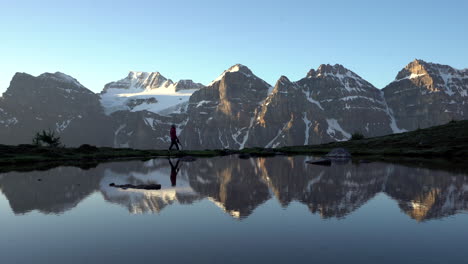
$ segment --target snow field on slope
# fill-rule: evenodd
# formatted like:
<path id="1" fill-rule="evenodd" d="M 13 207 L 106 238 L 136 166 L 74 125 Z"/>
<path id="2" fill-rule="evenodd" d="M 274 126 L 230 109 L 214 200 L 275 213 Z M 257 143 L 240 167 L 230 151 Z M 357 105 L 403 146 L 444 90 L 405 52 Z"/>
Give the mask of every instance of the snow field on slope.
<path id="1" fill-rule="evenodd" d="M 149 90 L 143 90 L 135 88 L 133 89 L 120 89 L 112 88 L 107 90 L 106 93 L 101 95 L 101 103 L 105 109 L 105 113 L 109 115 L 114 112 L 121 110 L 128 110 L 132 112 L 142 111 L 144 110 L 156 113 L 160 113 L 169 108 L 186 103 L 187 103 L 190 97 L 197 89 L 176 91 L 174 87 L 170 87 L 168 88 L 161 88 Z M 158 101 L 155 103 L 143 103 L 134 107 L 132 110 L 127 105 L 128 102 L 133 99 L 149 99 L 154 98 Z"/>

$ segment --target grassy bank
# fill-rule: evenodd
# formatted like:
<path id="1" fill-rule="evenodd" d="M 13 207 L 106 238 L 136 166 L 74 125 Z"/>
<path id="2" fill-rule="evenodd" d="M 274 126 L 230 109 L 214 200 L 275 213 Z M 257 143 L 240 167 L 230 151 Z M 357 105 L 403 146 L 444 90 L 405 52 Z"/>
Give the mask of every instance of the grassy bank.
<path id="1" fill-rule="evenodd" d="M 147 159 L 157 157 L 165 157 L 169 155 L 177 157 L 189 156 L 200 157 L 209 157 L 234 154 L 247 154 L 253 156 L 271 156 L 279 154 L 293 155 L 302 154 L 314 154 L 319 155 L 324 154 L 337 147 L 342 147 L 348 149 L 352 155 L 379 157 L 436 157 L 464 159 L 468 156 L 468 121 L 457 121 L 445 125 L 404 133 L 365 139 L 308 146 L 291 146 L 274 149 L 254 148 L 239 150 L 189 150 L 179 151 L 155 150 L 120 149 L 103 147 L 99 148 L 87 145 L 77 148 L 55 148 L 39 147 L 32 145 L 24 145 L 14 146 L 0 145 L 0 165 L 4 168 L 8 166 L 17 166 L 21 164 L 43 163 L 47 162 L 63 164 L 72 163 L 81 163 L 86 164 L 111 160 L 130 159 Z"/>
<path id="2" fill-rule="evenodd" d="M 331 149 L 339 147 L 348 149 L 351 154 L 356 155 L 387 156 L 422 157 L 466 158 L 468 157 L 468 120 L 462 121 L 453 121 L 448 124 L 399 134 L 348 141 L 309 146 L 291 146 L 280 148 L 277 150 L 290 154 L 306 154 L 310 153 L 317 154 L 321 154 L 328 153 Z"/>

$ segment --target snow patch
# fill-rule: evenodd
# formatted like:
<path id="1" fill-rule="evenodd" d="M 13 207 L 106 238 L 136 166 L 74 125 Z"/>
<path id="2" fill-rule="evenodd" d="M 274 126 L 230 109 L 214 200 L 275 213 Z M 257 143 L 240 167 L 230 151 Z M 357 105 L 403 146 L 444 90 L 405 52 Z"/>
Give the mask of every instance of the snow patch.
<path id="1" fill-rule="evenodd" d="M 249 137 L 250 131 L 253 125 L 255 118 L 255 114 L 251 119 L 249 125 L 249 126 L 245 135 L 244 136 L 243 140 L 239 147 L 239 149 L 243 149 L 244 148 L 247 141 Z"/>
<path id="2" fill-rule="evenodd" d="M 427 74 L 423 73 L 425 74 L 419 74 L 411 73 L 410 75 L 400 79 L 395 79 L 394 82 L 397 82 L 408 79 L 413 79 L 418 78 Z"/>
<path id="3" fill-rule="evenodd" d="M 210 86 L 211 86 L 217 82 L 223 79 L 226 74 L 226 73 L 230 72 L 231 73 L 235 72 L 239 72 L 243 74 L 248 77 L 252 77 L 252 75 L 248 74 L 245 73 L 241 71 L 241 67 L 243 66 L 238 64 L 233 66 L 227 70 L 226 70 L 219 76 L 209 84 L 207 85 Z"/>
<path id="4" fill-rule="evenodd" d="M 144 117 L 144 120 L 146 124 L 152 128 L 152 130 L 155 130 L 154 123 L 155 123 L 155 119 L 150 117 Z"/>
<path id="5" fill-rule="evenodd" d="M 267 95 L 268 96 L 272 94 L 274 90 L 274 87 L 270 85 L 269 84 Z"/>
<path id="6" fill-rule="evenodd" d="M 390 119 L 390 126 L 394 134 L 395 133 L 400 133 L 407 132 L 407 130 L 405 129 L 400 129 L 397 125 L 396 120 L 394 117 L 393 112 L 389 107 L 386 101 L 383 93 L 385 92 L 381 91 L 381 97 L 383 98 L 383 102 L 385 107 L 386 112 Z"/>
<path id="7" fill-rule="evenodd" d="M 17 124 L 19 122 L 17 118 L 15 117 L 2 121 L 0 121 L 1 124 L 4 124 L 4 126 L 9 127 L 9 126 Z"/>
<path id="8" fill-rule="evenodd" d="M 310 102 L 316 105 L 322 110 L 324 110 L 322 106 L 319 104 L 321 103 L 315 100 L 311 97 L 311 93 L 309 89 L 309 91 L 306 91 L 302 90 L 302 92 L 306 95 L 306 99 Z"/>
<path id="9" fill-rule="evenodd" d="M 56 131 L 59 133 L 63 132 L 69 125 L 70 124 L 72 120 L 65 120 L 67 121 L 60 122 L 56 122 Z"/>
<path id="10" fill-rule="evenodd" d="M 351 138 L 351 134 L 350 134 L 343 129 L 342 128 L 339 123 L 336 119 L 326 119 L 327 123 L 328 123 L 327 134 L 334 139 L 338 141 L 343 141 L 347 139 Z M 339 139 L 334 136 L 336 136 L 336 132 L 340 132 L 345 138 L 346 139 Z"/>
<path id="11" fill-rule="evenodd" d="M 83 87 L 76 79 L 66 74 L 59 72 L 57 72 L 52 74 L 50 73 L 41 74 L 39 77 L 46 78 L 51 78 L 60 81 L 73 84 L 74 85 L 79 87 Z"/>
<path id="12" fill-rule="evenodd" d="M 277 142 L 275 145 L 274 143 L 282 133 L 288 125 L 289 123 L 289 121 L 284 124 L 284 125 L 280 130 L 279 128 L 277 135 L 264 147 L 267 148 L 271 147 L 276 148 L 280 143 L 281 142 Z"/>
<path id="13" fill-rule="evenodd" d="M 136 112 L 145 110 L 151 112 L 161 114 L 161 113 L 168 114 L 173 113 L 167 110 L 172 109 L 176 112 L 180 112 L 182 106 L 188 103 L 190 97 L 197 89 L 175 91 L 174 85 L 167 88 L 146 90 L 141 90 L 118 89 L 114 88 L 108 89 L 105 93 L 101 95 L 100 101 L 107 115 L 117 111 L 124 110 Z M 145 102 L 136 106 L 131 110 L 127 104 L 130 100 L 139 99 L 143 99 L 145 100 L 154 98 L 158 101 L 155 103 L 151 103 Z"/>
<path id="14" fill-rule="evenodd" d="M 117 135 L 119 134 L 121 130 L 125 128 L 128 125 L 124 124 L 122 126 L 121 124 L 114 133 L 114 147 L 122 147 L 120 146 L 119 145 L 117 139 Z"/>
<path id="15" fill-rule="evenodd" d="M 309 143 L 310 132 L 310 128 L 312 124 L 310 120 L 307 118 L 307 114 L 305 111 L 303 114 L 303 118 L 302 118 L 305 124 L 305 136 L 304 145 L 308 145 Z"/>
<path id="16" fill-rule="evenodd" d="M 207 100 L 203 100 L 199 102 L 196 106 L 196 108 L 200 107 L 206 104 L 211 103 L 211 101 Z"/>

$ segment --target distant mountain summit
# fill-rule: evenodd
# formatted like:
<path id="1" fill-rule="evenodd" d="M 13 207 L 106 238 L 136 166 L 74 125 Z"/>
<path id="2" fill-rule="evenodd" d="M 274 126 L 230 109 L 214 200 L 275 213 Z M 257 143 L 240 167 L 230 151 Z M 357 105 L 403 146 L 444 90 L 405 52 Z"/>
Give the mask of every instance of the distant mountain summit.
<path id="1" fill-rule="evenodd" d="M 367 136 L 383 135 L 401 131 L 395 124 L 391 114 L 380 91 L 355 73 L 338 64 L 334 65 L 321 65 L 317 70 L 311 69 L 306 77 L 296 82 L 291 82 L 287 77 L 283 76 L 278 80 L 272 93 L 263 105 L 254 125 L 255 134 L 259 134 L 251 144 L 270 147 L 289 145 L 315 144 L 332 141 L 348 140 L 353 132 L 359 132 Z"/>
<path id="2" fill-rule="evenodd" d="M 195 83 L 194 81 L 190 80 L 180 80 L 174 84 L 175 90 L 175 91 L 188 90 L 200 89 L 206 86 L 200 83 Z"/>
<path id="3" fill-rule="evenodd" d="M 468 119 L 468 69 L 458 70 L 449 66 L 415 60 L 402 69 L 393 81 L 381 91 L 354 72 L 339 64 L 322 64 L 316 69 L 311 69 L 304 78 L 294 81 L 282 75 L 273 87 L 257 76 L 247 66 L 236 64 L 224 71 L 207 86 L 187 79 L 174 82 L 157 72 L 140 72 L 132 71 L 123 79 L 108 83 L 100 94 L 93 93 L 72 77 L 62 73 L 45 73 L 36 77 L 23 73 L 18 73 L 13 77 L 10 86 L 0 99 L 0 143 L 7 144 L 30 143 L 35 132 L 44 129 L 53 130 L 61 136 L 65 144 L 75 146 L 86 143 L 104 146 L 142 148 L 166 148 L 170 140 L 168 132 L 171 125 L 176 125 L 183 147 L 189 149 L 263 147 L 273 148 L 288 145 L 304 145 L 347 140 L 357 131 L 367 137 L 397 133 L 446 123 L 451 120 Z"/>
<path id="4" fill-rule="evenodd" d="M 253 121 L 260 106 L 266 98 L 271 87 L 268 83 L 253 74 L 251 70 L 245 66 L 237 64 L 225 71 L 208 86 L 197 91 L 190 97 L 189 104 L 187 110 L 187 124 L 180 137 L 183 141 L 183 145 L 189 148 L 243 148 L 249 136 L 249 128 L 253 125 Z"/>
<path id="5" fill-rule="evenodd" d="M 383 91 L 388 104 L 393 111 L 398 122 L 398 125 L 408 130 L 412 130 L 446 123 L 452 120 L 466 119 L 468 114 L 468 69 L 458 70 L 446 65 L 430 63 L 420 60 L 414 60 L 398 73 L 395 80 L 384 88 Z"/>
<path id="6" fill-rule="evenodd" d="M 161 88 L 166 88 L 174 83 L 171 81 L 173 80 L 167 79 L 158 72 L 142 72 L 130 71 L 127 77 L 118 81 L 113 82 L 106 84 L 102 93 L 106 92 L 110 89 L 122 89 L 134 91 L 137 90 L 139 91 L 144 90 L 149 90 Z"/>
<path id="7" fill-rule="evenodd" d="M 59 134 L 64 142 L 70 145 L 78 145 L 84 143 L 102 145 L 111 145 L 112 139 L 107 135 L 112 133 L 111 122 L 104 114 L 98 96 L 83 86 L 75 79 L 65 74 L 58 72 L 56 73 L 45 73 L 36 77 L 23 73 L 17 73 L 13 78 L 8 89 L 3 95 L 0 102 L 0 111 L 2 115 L 0 121 L 0 135 L 2 143 L 11 144 L 30 143 L 34 134 L 41 130 L 52 130 Z"/>
<path id="8" fill-rule="evenodd" d="M 170 79 L 167 79 L 158 72 L 139 72 L 131 71 L 126 78 L 106 84 L 101 94 L 101 102 L 107 115 L 117 111 L 130 111 L 135 112 L 144 110 L 155 113 L 178 111 L 185 105 L 191 95 L 194 91 L 204 87 L 202 84 L 193 82 L 192 80 L 181 80 L 175 83 Z"/>

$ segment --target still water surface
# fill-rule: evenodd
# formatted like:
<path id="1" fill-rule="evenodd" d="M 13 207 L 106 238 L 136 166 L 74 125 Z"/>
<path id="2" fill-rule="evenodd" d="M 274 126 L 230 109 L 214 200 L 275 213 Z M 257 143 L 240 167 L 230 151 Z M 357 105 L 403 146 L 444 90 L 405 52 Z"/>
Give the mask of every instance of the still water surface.
<path id="1" fill-rule="evenodd" d="M 347 163 L 325 167 L 305 164 L 306 157 L 280 157 L 243 160 L 233 156 L 179 162 L 180 171 L 173 171 L 167 159 L 108 163 L 86 170 L 74 167 L 60 167 L 44 171 L 0 173 L 0 263 L 248 263 L 466 263 L 468 256 L 468 174 L 461 170 L 447 170 L 431 169 L 379 162 L 359 164 Z M 111 182 L 118 184 L 138 184 L 161 183 L 162 190 L 125 190 L 108 187 Z"/>

